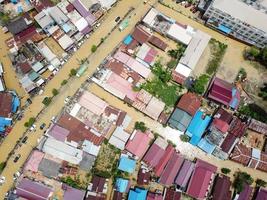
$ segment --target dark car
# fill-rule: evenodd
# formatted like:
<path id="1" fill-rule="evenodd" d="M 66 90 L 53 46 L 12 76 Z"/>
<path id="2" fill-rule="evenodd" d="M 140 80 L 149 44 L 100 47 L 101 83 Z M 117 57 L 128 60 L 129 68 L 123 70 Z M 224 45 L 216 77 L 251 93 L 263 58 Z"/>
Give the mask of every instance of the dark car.
<path id="1" fill-rule="evenodd" d="M 28 136 L 26 136 L 22 139 L 22 143 L 24 143 L 25 144 L 28 138 Z"/>
<path id="2" fill-rule="evenodd" d="M 40 129 L 43 130 L 45 128 L 46 124 L 44 123 L 40 125 Z"/>
<path id="3" fill-rule="evenodd" d="M 19 159 L 21 156 L 19 153 L 14 159 L 15 160 L 13 160 L 15 164 Z"/>
<path id="4" fill-rule="evenodd" d="M 117 18 L 116 16 L 115 22 L 118 22 L 120 19 L 119 15 Z"/>

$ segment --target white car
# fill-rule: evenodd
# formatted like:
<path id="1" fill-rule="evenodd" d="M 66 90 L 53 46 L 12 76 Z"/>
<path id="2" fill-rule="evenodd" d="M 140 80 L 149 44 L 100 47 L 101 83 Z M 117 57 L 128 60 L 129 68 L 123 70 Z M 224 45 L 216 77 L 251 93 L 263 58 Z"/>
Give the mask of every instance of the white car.
<path id="1" fill-rule="evenodd" d="M 52 116 L 51 121 L 54 122 L 55 122 L 56 118 L 56 116 Z"/>
<path id="2" fill-rule="evenodd" d="M 32 131 L 36 129 L 36 125 L 34 124 L 30 127 L 30 131 Z"/>
<path id="3" fill-rule="evenodd" d="M 70 100 L 70 96 L 69 96 L 65 98 L 64 103 L 67 104 Z"/>

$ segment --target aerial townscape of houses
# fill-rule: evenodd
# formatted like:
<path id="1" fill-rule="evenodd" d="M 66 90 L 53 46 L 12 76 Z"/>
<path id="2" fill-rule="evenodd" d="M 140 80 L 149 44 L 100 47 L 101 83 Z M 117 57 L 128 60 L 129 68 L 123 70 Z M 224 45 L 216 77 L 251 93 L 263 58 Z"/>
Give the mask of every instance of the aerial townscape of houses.
<path id="1" fill-rule="evenodd" d="M 210 79 L 203 95 L 197 94 L 187 88 L 202 56 L 211 39 L 209 34 L 185 24 L 179 23 L 158 10 L 152 7 L 125 38 L 103 61 L 94 73 L 65 104 L 61 111 L 51 121 L 19 172 L 14 175 L 15 185 L 7 195 L 7 199 L 25 199 L 34 200 L 53 199 L 76 200 L 103 200 L 107 199 L 152 200 L 206 199 L 223 200 L 262 200 L 267 199 L 267 189 L 260 187 L 256 189 L 246 182 L 240 192 L 235 193 L 232 186 L 233 180 L 229 176 L 220 172 L 220 167 L 213 162 L 183 154 L 176 145 L 187 143 L 205 153 L 207 157 L 219 160 L 230 160 L 246 167 L 267 173 L 267 142 L 260 143 L 260 138 L 267 138 L 267 124 L 238 113 L 238 108 L 242 100 L 242 90 L 237 83 L 230 83 L 214 75 Z M 96 24 L 105 13 L 117 1 L 113 0 L 63 0 L 56 4 L 45 0 L 25 1 L 29 8 L 25 11 L 22 6 L 18 7 L 18 12 L 24 13 L 8 24 L 7 29 L 13 36 L 6 41 L 14 69 L 21 84 L 27 93 L 34 94 L 40 93 L 45 85 L 59 70 L 90 35 Z M 255 24 L 253 18 L 245 17 L 236 12 L 236 8 L 247 14 L 251 8 L 237 0 L 232 0 L 233 8 L 229 8 L 227 0 L 200 1 L 199 7 L 204 13 L 208 25 L 245 42 L 262 47 L 267 44 L 266 32 L 262 30 L 266 25 Z M 7 136 L 12 126 L 12 120 L 17 118 L 20 107 L 20 99 L 14 91 L 7 90 L 2 77 L 4 72 L 2 65 L 0 65 L 0 133 Z M 164 129 L 171 130 L 176 141 L 172 141 L 162 133 L 157 133 L 144 123 L 135 121 L 131 115 L 118 105 L 114 105 L 97 93 L 90 90 L 91 84 L 112 95 L 150 120 L 162 125 Z M 170 79 L 165 84 L 158 75 L 155 68 L 160 65 L 160 57 L 165 57 L 172 43 L 179 44 L 186 49 L 169 74 Z M 171 103 L 156 92 L 152 85 L 144 87 L 157 78 L 167 87 L 180 88 L 179 92 L 175 91 L 175 102 Z M 56 42 L 62 49 L 58 55 L 52 52 L 48 44 L 48 39 Z M 241 28 L 235 29 L 239 23 L 246 27 L 251 27 L 255 32 L 244 33 Z M 86 70 L 80 68 L 80 77 Z M 120 24 L 120 28 L 125 25 L 125 21 Z M 183 136 L 187 141 L 180 141 Z M 234 16 L 228 21 L 229 15 Z M 16 0 L 9 2 L 16 4 Z"/>

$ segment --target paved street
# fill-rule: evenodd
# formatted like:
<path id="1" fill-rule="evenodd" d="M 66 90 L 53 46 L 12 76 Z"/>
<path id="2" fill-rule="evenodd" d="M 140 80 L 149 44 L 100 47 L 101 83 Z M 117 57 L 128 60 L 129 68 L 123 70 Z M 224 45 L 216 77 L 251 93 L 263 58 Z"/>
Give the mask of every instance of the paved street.
<path id="1" fill-rule="evenodd" d="M 89 61 L 90 63 L 87 71 L 85 75 L 79 78 L 75 78 L 62 88 L 59 95 L 55 97 L 55 98 L 51 104 L 39 118 L 36 123 L 37 127 L 37 131 L 29 134 L 29 138 L 26 144 L 17 149 L 15 154 L 21 154 L 21 157 L 17 163 L 13 163 L 14 156 L 8 160 L 7 165 L 2 175 L 6 177 L 6 183 L 0 187 L 0 199 L 3 199 L 6 192 L 12 187 L 13 183 L 12 177 L 15 172 L 18 171 L 23 164 L 25 162 L 33 147 L 37 145 L 37 139 L 41 137 L 44 131 L 39 130 L 39 126 L 44 122 L 49 125 L 51 117 L 58 114 L 64 105 L 64 99 L 68 96 L 72 96 L 86 79 L 90 75 L 94 72 L 96 68 L 102 61 L 115 47 L 131 31 L 138 20 L 148 11 L 150 7 L 148 4 L 143 5 L 142 1 L 130 0 L 125 1 L 120 1 L 115 8 L 110 10 L 102 24 L 64 66 L 58 74 L 48 83 L 42 96 L 36 96 L 33 100 L 33 102 L 24 114 L 24 118 L 16 123 L 11 133 L 7 137 L 0 147 L 1 154 L 0 155 L 0 162 L 5 161 L 9 153 L 13 148 L 16 142 L 23 134 L 25 130 L 24 124 L 30 117 L 34 117 L 41 111 L 43 106 L 41 102 L 45 96 L 51 96 L 51 92 L 53 88 L 59 88 L 63 79 L 67 79 L 70 69 L 78 67 L 78 60 L 88 57 L 91 53 L 90 49 L 93 44 L 98 44 L 102 37 L 108 34 L 115 25 L 115 18 L 119 16 L 123 17 L 128 11 L 130 7 L 134 7 L 136 9 L 129 15 L 132 15 L 128 28 L 121 32 L 117 29 L 111 34 L 99 48 L 95 54 L 91 55 Z"/>

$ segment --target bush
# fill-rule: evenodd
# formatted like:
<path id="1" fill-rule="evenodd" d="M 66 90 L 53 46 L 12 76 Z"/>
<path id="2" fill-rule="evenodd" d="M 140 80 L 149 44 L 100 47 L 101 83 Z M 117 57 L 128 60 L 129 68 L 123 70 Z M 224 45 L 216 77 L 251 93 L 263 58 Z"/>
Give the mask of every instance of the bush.
<path id="1" fill-rule="evenodd" d="M 0 165 L 0 175 L 6 166 L 6 162 L 1 162 Z"/>
<path id="2" fill-rule="evenodd" d="M 53 90 L 52 88 L 52 92 L 53 96 L 55 96 L 59 94 L 59 91 L 58 90 L 54 88 Z"/>
<path id="3" fill-rule="evenodd" d="M 61 83 L 61 86 L 66 85 L 68 81 L 67 80 L 63 80 Z"/>
<path id="4" fill-rule="evenodd" d="M 234 184 L 233 185 L 235 189 L 238 194 L 243 191 L 244 187 L 244 185 L 245 183 L 249 185 L 251 185 L 252 184 L 254 180 L 253 179 L 248 173 L 244 172 L 238 172 L 234 181 Z"/>
<path id="5" fill-rule="evenodd" d="M 266 187 L 267 183 L 267 182 L 261 179 L 257 179 L 256 181 L 256 185 L 259 187 Z"/>
<path id="6" fill-rule="evenodd" d="M 228 168 L 223 168 L 222 167 L 221 172 L 225 174 L 228 174 L 232 171 Z"/>
<path id="7" fill-rule="evenodd" d="M 195 81 L 192 88 L 190 89 L 194 92 L 198 94 L 202 94 L 201 95 L 205 92 L 207 84 L 208 84 L 210 77 L 208 75 L 204 74 L 200 76 L 195 80 Z"/>
<path id="8" fill-rule="evenodd" d="M 146 127 L 144 122 L 135 122 L 135 129 L 137 130 L 141 130 L 139 131 L 145 132 L 147 129 L 147 127 Z"/>
<path id="9" fill-rule="evenodd" d="M 51 103 L 52 99 L 51 97 L 45 97 L 42 102 L 45 106 L 47 106 Z"/>
<path id="10" fill-rule="evenodd" d="M 238 112 L 239 110 L 239 113 L 244 115 L 247 116 L 251 117 L 262 122 L 266 123 L 267 121 L 266 115 L 267 117 L 267 112 L 263 109 L 262 108 L 255 104 L 247 104 L 249 105 L 241 106 L 240 105 Z"/>
<path id="11" fill-rule="evenodd" d="M 180 136 L 181 141 L 185 142 L 189 142 L 190 139 L 187 135 L 183 134 L 181 135 Z"/>
<path id="12" fill-rule="evenodd" d="M 96 52 L 97 48 L 97 46 L 96 45 L 92 45 L 91 50 L 92 53 Z"/>
<path id="13" fill-rule="evenodd" d="M 36 120 L 34 117 L 30 117 L 32 118 L 29 118 L 28 122 L 25 122 L 24 124 L 25 128 L 26 126 L 27 128 L 32 126 Z"/>
<path id="14" fill-rule="evenodd" d="M 167 67 L 171 69 L 175 68 L 177 65 L 177 60 L 172 59 L 172 60 L 167 63 Z"/>
<path id="15" fill-rule="evenodd" d="M 69 76 L 75 76 L 77 74 L 77 70 L 73 68 L 73 69 L 70 70 L 70 72 Z"/>

